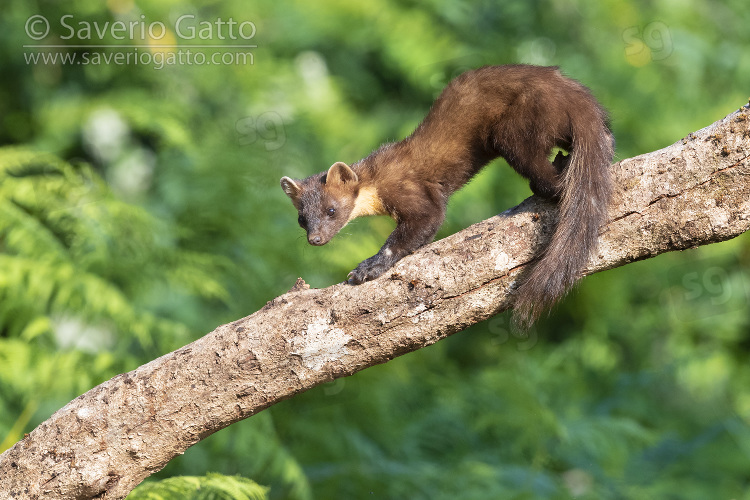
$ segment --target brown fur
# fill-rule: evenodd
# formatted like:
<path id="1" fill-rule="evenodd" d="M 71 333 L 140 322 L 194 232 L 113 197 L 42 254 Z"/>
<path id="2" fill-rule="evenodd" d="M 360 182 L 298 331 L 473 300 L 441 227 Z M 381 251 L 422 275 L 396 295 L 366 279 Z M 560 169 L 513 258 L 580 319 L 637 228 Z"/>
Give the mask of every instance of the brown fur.
<path id="1" fill-rule="evenodd" d="M 376 278 L 401 258 L 431 241 L 442 223 L 449 196 L 464 185 L 490 160 L 500 156 L 529 181 L 534 194 L 560 202 L 559 223 L 547 247 L 521 282 L 515 307 L 516 317 L 522 324 L 529 325 L 575 283 L 596 246 L 599 226 L 603 223 L 611 191 L 608 167 L 612 159 L 614 144 L 605 111 L 583 85 L 562 75 L 557 68 L 520 65 L 486 67 L 464 73 L 452 81 L 437 99 L 426 117 L 413 133 L 401 142 L 385 145 L 350 167 L 339 161 L 326 172 L 297 181 L 284 176 L 280 184 L 299 211 L 300 225 L 307 231 L 309 243 L 316 245 L 325 244 L 351 219 L 361 215 L 390 214 L 398 224 L 378 253 L 360 264 L 350 275 L 349 283 L 356 284 Z M 567 157 L 560 154 L 550 163 L 549 156 L 555 146 L 571 152 Z"/>

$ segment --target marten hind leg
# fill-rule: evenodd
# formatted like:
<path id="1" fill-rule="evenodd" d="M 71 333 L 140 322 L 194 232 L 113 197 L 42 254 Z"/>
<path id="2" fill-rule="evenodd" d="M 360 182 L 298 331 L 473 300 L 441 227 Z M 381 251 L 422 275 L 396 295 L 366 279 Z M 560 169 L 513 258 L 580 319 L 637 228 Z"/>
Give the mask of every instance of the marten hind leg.
<path id="1" fill-rule="evenodd" d="M 533 193 L 543 198 L 556 201 L 560 199 L 563 183 L 563 172 L 567 165 L 568 157 L 559 152 L 551 163 L 549 157 L 553 147 L 557 145 L 550 137 L 536 130 L 532 124 L 522 123 L 513 135 L 506 129 L 499 130 L 495 138 L 495 146 L 497 151 L 519 174 L 528 179 Z"/>
<path id="2" fill-rule="evenodd" d="M 563 171 L 567 164 L 567 157 L 559 153 L 552 163 L 543 154 L 537 154 L 518 165 L 511 164 L 520 174 L 528 178 L 530 187 L 533 193 L 543 198 L 555 201 L 559 201 L 562 192 L 563 182 Z"/>

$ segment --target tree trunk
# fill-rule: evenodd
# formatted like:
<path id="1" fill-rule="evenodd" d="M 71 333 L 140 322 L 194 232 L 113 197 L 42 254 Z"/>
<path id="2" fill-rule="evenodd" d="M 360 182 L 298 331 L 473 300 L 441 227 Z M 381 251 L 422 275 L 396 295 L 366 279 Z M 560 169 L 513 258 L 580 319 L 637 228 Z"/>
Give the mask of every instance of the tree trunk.
<path id="1" fill-rule="evenodd" d="M 424 347 L 512 307 L 515 280 L 550 234 L 556 215 L 555 205 L 531 197 L 518 206 L 428 246 L 406 258 L 378 280 L 355 287 L 339 284 L 323 289 L 310 289 L 300 280 L 290 292 L 274 299 L 254 314 L 218 328 L 197 341 L 99 385 L 69 403 L 0 456 L 0 491 L 4 498 L 122 498 L 142 480 L 165 466 L 169 460 L 209 435 L 300 392 Z M 722 120 L 662 150 L 618 162 L 612 168 L 617 189 L 609 211 L 609 222 L 602 230 L 598 253 L 589 264 L 588 274 L 664 253 L 730 239 L 750 229 L 750 106 L 746 106 Z"/>

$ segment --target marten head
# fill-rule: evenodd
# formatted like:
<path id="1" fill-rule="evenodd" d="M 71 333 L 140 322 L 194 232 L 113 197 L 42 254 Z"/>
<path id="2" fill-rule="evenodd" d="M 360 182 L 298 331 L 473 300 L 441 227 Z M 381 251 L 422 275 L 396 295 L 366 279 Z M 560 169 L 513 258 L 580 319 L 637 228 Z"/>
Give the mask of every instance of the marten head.
<path id="1" fill-rule="evenodd" d="M 357 175 L 349 166 L 342 162 L 337 162 L 330 167 L 328 171 L 314 175 L 303 180 L 295 180 L 288 177 L 283 177 L 280 182 L 283 190 L 292 201 L 299 214 L 298 219 L 299 225 L 307 232 L 308 242 L 312 245 L 324 245 L 332 238 L 353 218 L 357 216 L 354 211 L 359 191 L 360 183 Z"/>

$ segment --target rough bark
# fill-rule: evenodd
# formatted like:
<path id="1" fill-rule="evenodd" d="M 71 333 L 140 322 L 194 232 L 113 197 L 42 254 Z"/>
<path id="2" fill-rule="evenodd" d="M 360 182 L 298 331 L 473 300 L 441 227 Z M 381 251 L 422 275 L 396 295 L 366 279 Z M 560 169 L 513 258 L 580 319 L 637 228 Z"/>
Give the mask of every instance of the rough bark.
<path id="1" fill-rule="evenodd" d="M 302 282 L 252 315 L 221 326 L 199 340 L 96 387 L 67 404 L 0 457 L 0 490 L 2 498 L 122 498 L 146 477 L 164 467 L 171 458 L 216 431 L 298 393 L 428 345 L 512 306 L 514 284 L 536 249 L 547 239 L 555 218 L 554 206 L 532 197 L 516 207 L 437 242 L 402 260 L 381 279 L 356 287 L 340 284 L 323 289 L 307 289 Z M 750 228 L 750 108 L 746 106 L 722 120 L 662 150 L 618 162 L 612 167 L 618 188 L 609 212 L 610 222 L 602 230 L 598 255 L 591 261 L 588 274 L 671 251 L 731 239 Z"/>

